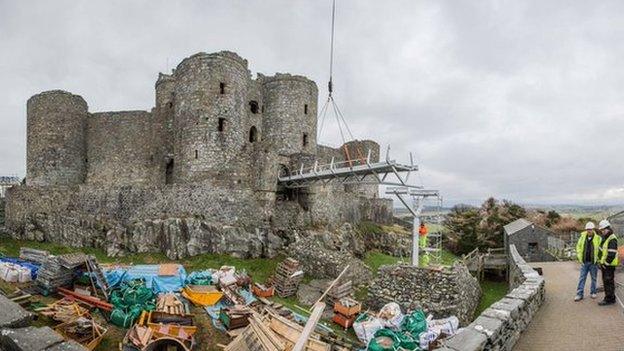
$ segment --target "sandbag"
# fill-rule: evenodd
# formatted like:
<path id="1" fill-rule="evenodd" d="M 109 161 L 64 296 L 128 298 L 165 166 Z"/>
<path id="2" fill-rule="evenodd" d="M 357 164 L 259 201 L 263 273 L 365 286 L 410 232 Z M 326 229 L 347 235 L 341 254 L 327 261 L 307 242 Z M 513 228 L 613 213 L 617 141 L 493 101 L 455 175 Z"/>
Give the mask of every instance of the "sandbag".
<path id="1" fill-rule="evenodd" d="M 131 313 L 127 313 L 120 309 L 116 308 L 112 311 L 112 312 L 110 316 L 110 321 L 115 325 L 124 328 L 129 328 L 132 324 L 134 321 L 136 317 L 134 317 Z"/>
<path id="2" fill-rule="evenodd" d="M 401 330 L 412 335 L 413 337 L 418 338 L 421 333 L 427 331 L 428 327 L 426 317 L 422 310 L 416 310 L 404 317 L 403 321 L 401 325 Z"/>
<path id="3" fill-rule="evenodd" d="M 32 281 L 31 273 L 30 269 L 22 267 L 23 268 L 19 268 L 19 273 L 18 280 L 20 283 L 24 283 Z"/>
<path id="4" fill-rule="evenodd" d="M 400 346 L 400 340 L 394 331 L 386 328 L 385 329 L 381 329 L 376 332 L 374 338 L 368 343 L 367 350 L 375 351 L 398 350 Z"/>
<path id="5" fill-rule="evenodd" d="M 354 323 L 353 326 L 354 331 L 359 340 L 365 344 L 368 344 L 374 337 L 375 333 L 379 330 L 383 328 L 383 324 L 381 320 L 377 317 L 371 316 L 366 313 L 361 313 L 358 317 Z"/>
<path id="6" fill-rule="evenodd" d="M 400 328 L 403 321 L 404 316 L 399 305 L 395 302 L 391 302 L 383 306 L 378 315 L 382 320 L 385 327 L 397 330 Z"/>
<path id="7" fill-rule="evenodd" d="M 443 333 L 450 336 L 456 334 L 459 327 L 459 321 L 456 316 L 452 316 L 447 318 L 441 319 L 433 320 L 428 323 L 428 327 L 430 330 L 434 330 L 439 333 Z"/>

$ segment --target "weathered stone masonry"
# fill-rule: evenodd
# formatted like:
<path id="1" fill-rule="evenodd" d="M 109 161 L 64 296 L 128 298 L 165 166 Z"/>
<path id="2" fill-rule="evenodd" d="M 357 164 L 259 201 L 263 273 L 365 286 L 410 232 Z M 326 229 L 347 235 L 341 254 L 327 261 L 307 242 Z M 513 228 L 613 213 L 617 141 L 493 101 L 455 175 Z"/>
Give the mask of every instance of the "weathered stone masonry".
<path id="1" fill-rule="evenodd" d="M 356 222 L 363 219 L 390 222 L 392 207 L 390 200 L 378 198 L 376 185 L 352 186 L 336 183 L 299 190 L 282 189 L 277 186 L 278 173 L 305 164 L 345 160 L 343 149 L 318 145 L 316 138 L 318 90 L 314 82 L 302 76 L 282 74 L 252 78 L 246 61 L 235 53 L 224 51 L 210 54 L 200 53 L 186 58 L 169 74 L 159 74 L 155 87 L 155 107 L 150 111 L 89 112 L 87 104 L 80 96 L 58 90 L 41 93 L 30 98 L 27 105 L 27 184 L 14 187 L 7 193 L 6 224 L 15 237 L 48 241 L 77 246 L 93 246 L 106 248 L 110 254 L 122 254 L 127 251 L 164 252 L 173 258 L 207 252 L 226 252 L 249 256 L 270 255 L 281 245 L 277 237 L 286 231 L 321 225 L 335 227 L 344 222 Z M 373 141 L 356 141 L 365 154 L 370 148 L 372 161 L 379 160 L 379 145 Z M 159 244 L 142 244 L 147 238 Z"/>
<path id="2" fill-rule="evenodd" d="M 524 261 L 513 244 L 509 248 L 510 254 L 509 271 L 510 291 L 505 297 L 489 307 L 468 326 L 463 331 L 448 339 L 443 347 L 436 349 L 442 351 L 457 351 L 512 350 L 522 333 L 527 327 L 543 302 L 545 285 L 544 279 Z"/>
<path id="3" fill-rule="evenodd" d="M 469 272 L 466 266 L 461 264 L 457 264 L 451 267 L 445 267 L 441 269 L 423 268 L 410 265 L 401 265 L 381 266 L 378 275 L 369 289 L 368 304 L 373 308 L 380 309 L 385 303 L 396 302 L 406 311 L 422 308 L 425 312 L 433 314 L 435 318 L 443 318 L 453 315 L 457 316 L 461 325 L 466 325 L 471 322 L 481 294 L 481 289 L 478 282 Z"/>

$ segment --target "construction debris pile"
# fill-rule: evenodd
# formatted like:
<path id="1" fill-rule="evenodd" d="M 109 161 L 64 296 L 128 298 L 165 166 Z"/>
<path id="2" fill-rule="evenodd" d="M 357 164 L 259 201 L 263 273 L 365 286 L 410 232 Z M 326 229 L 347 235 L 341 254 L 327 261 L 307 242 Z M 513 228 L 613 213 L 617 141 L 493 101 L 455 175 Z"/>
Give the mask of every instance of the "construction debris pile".
<path id="1" fill-rule="evenodd" d="M 108 266 L 103 269 L 93 256 L 77 253 L 54 256 L 44 251 L 25 248 L 21 250 L 20 264 L 37 267 L 34 282 L 24 281 L 18 290 L 10 295 L 13 300 L 28 306 L 45 321 L 50 321 L 52 328 L 34 330 L 33 335 L 47 335 L 58 342 L 65 342 L 76 350 L 94 350 L 102 341 L 109 329 L 105 322 L 127 330 L 120 346 L 122 351 L 140 351 L 163 350 L 191 351 L 197 346 L 196 335 L 199 330 L 209 326 L 197 324 L 197 314 L 207 314 L 213 327 L 230 337 L 232 342 L 221 346 L 226 350 L 237 351 L 260 350 L 285 351 L 294 349 L 311 350 L 345 350 L 350 349 L 389 350 L 425 350 L 457 331 L 458 321 L 456 317 L 440 320 L 427 319 L 421 309 L 404 314 L 397 303 L 388 303 L 376 314 L 363 310 L 362 303 L 354 299 L 354 285 L 348 274 L 349 266 L 345 267 L 334 281 L 317 280 L 301 285 L 304 273 L 299 260 L 288 258 L 278 264 L 273 275 L 265 281 L 256 281 L 244 270 L 237 270 L 234 266 L 210 267 L 189 273 L 179 264 Z M 313 306 L 309 309 L 294 304 L 287 307 L 273 299 L 274 293 L 283 298 L 298 296 L 303 306 Z M 0 338 L 7 345 L 17 343 L 25 331 L 13 331 Z M 45 304 L 31 302 L 32 293 L 58 298 Z M 359 340 L 347 335 L 346 331 L 352 327 Z M 13 328 L 28 326 L 20 322 L 9 322 Z M 33 316 L 27 313 L 15 318 L 30 320 Z M 10 346 L 9 350 L 21 351 L 26 350 Z M 341 328 L 329 327 L 328 322 L 335 324 Z"/>

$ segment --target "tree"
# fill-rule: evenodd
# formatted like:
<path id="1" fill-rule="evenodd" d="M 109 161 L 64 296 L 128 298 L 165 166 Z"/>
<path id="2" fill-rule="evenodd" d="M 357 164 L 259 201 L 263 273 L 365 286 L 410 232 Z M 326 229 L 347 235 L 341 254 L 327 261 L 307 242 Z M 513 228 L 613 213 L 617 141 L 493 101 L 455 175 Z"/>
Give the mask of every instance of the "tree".
<path id="1" fill-rule="evenodd" d="M 478 208 L 466 205 L 458 205 L 452 208 L 450 212 L 443 223 L 450 233 L 450 242 L 449 249 L 458 254 L 465 254 L 477 248 L 481 250 L 488 248 L 495 248 L 503 246 L 503 226 L 517 219 L 526 217 L 527 213 L 525 209 L 521 206 L 505 200 L 501 202 L 491 197 L 488 199 Z"/>
<path id="2" fill-rule="evenodd" d="M 556 224 L 561 220 L 561 215 L 555 211 L 553 210 L 548 211 L 548 212 L 546 216 L 546 220 L 545 225 L 550 228 L 551 227 Z"/>

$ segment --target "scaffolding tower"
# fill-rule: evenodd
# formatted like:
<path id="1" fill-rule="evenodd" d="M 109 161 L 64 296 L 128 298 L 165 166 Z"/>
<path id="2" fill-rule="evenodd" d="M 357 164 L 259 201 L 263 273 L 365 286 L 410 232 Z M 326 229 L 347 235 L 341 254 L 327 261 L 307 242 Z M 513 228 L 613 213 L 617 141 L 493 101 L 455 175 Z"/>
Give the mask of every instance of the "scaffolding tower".
<path id="1" fill-rule="evenodd" d="M 436 253 L 438 262 L 441 260 L 441 233 L 437 233 L 428 235 L 428 238 L 436 238 L 434 246 L 422 248 L 419 247 L 419 235 L 418 231 L 421 223 L 421 216 L 424 205 L 424 201 L 428 198 L 434 198 L 441 199 L 440 194 L 438 190 L 429 190 L 420 188 L 400 187 L 390 187 L 386 189 L 386 195 L 395 195 L 413 216 L 412 241 L 412 265 L 417 266 L 419 265 L 419 256 L 421 250 L 426 253 Z M 411 197 L 412 201 L 411 205 L 407 200 L 406 196 Z"/>

